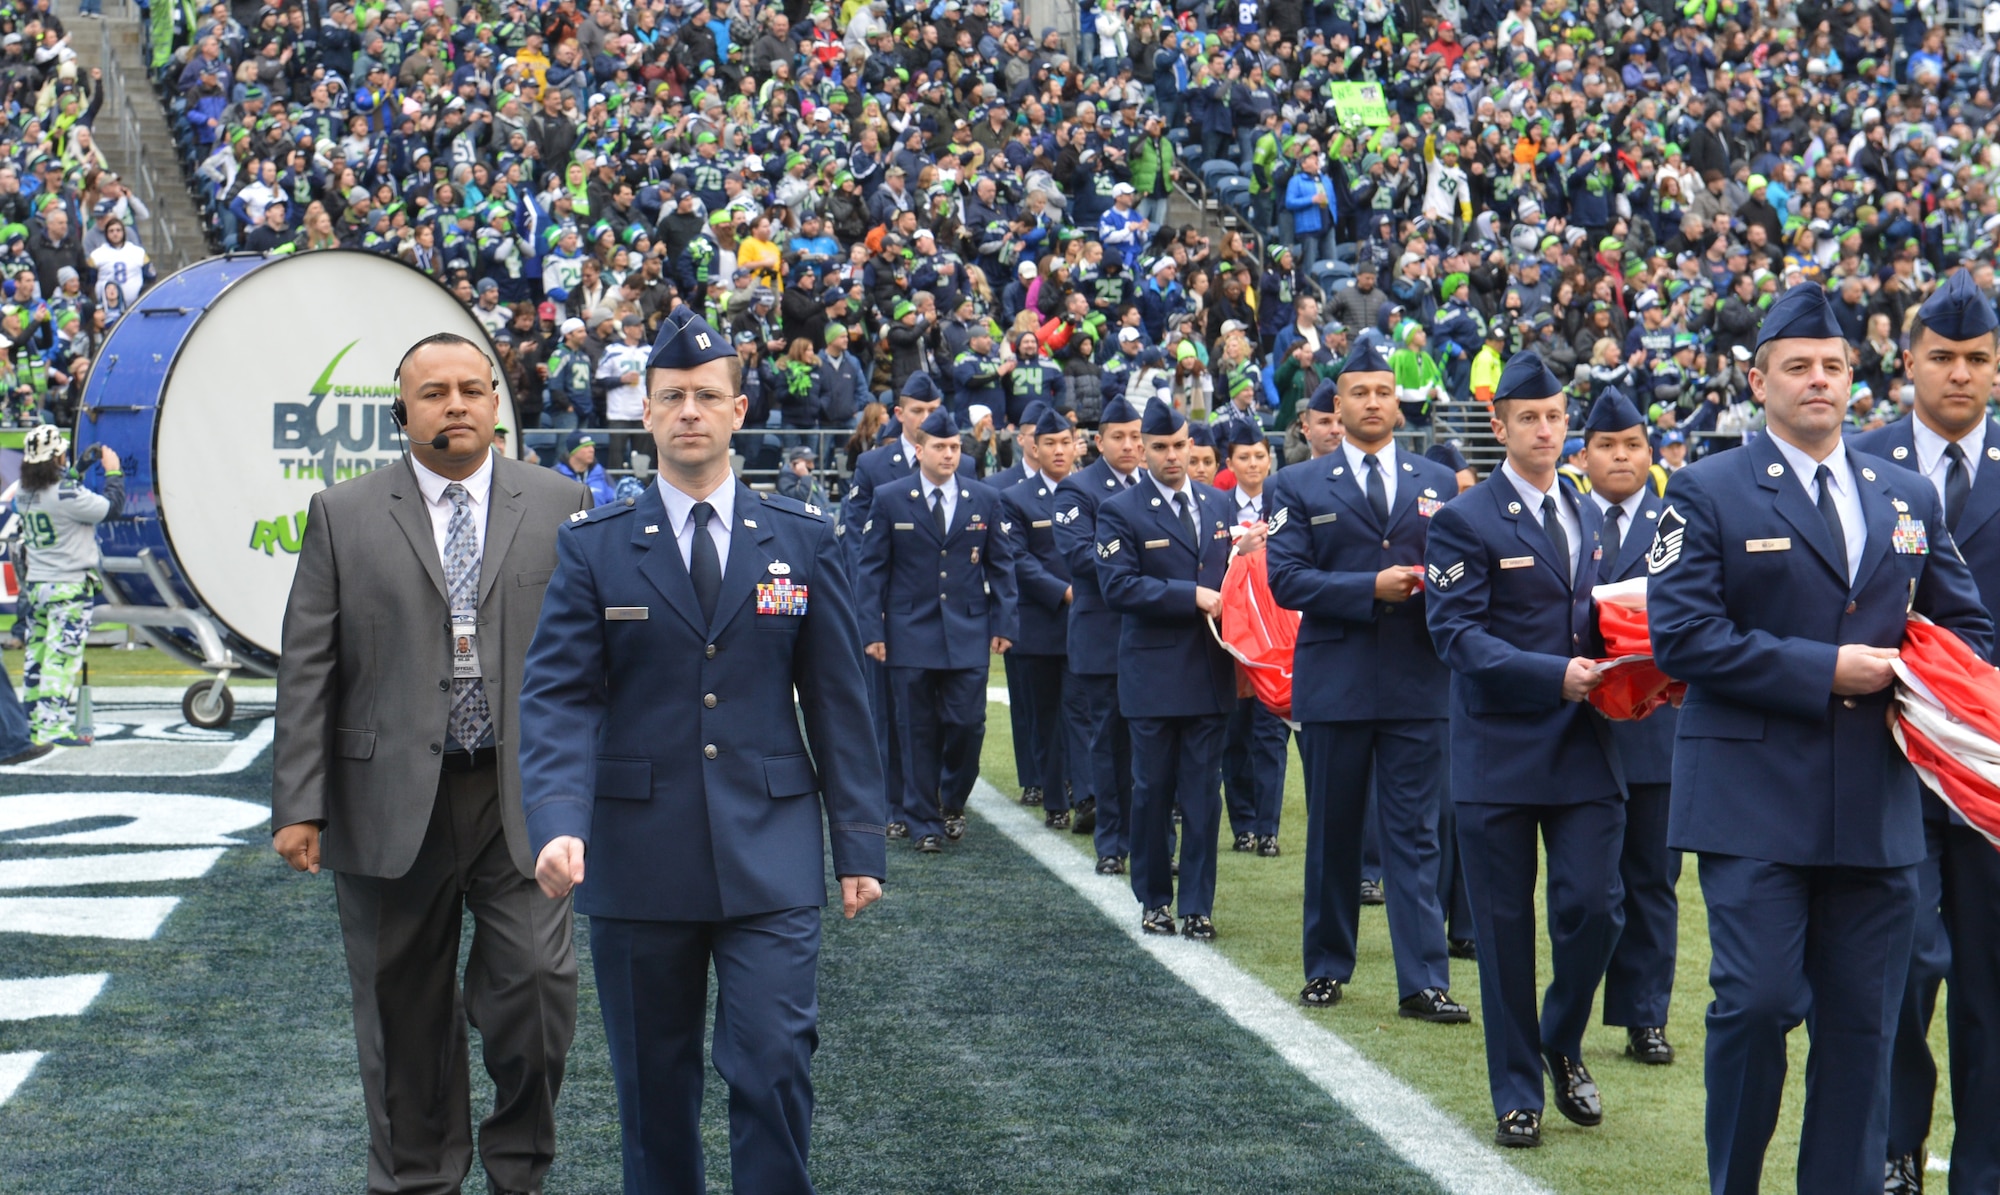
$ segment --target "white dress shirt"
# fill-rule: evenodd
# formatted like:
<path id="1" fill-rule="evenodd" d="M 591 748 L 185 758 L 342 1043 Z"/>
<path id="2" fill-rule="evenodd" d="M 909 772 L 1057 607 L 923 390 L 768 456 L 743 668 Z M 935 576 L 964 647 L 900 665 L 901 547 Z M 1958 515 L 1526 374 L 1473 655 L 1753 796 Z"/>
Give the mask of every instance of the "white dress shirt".
<path id="1" fill-rule="evenodd" d="M 418 460 L 413 453 L 409 458 L 417 479 L 431 521 L 440 563 L 444 562 L 450 521 L 456 507 L 444 493 L 453 481 L 429 469 Z M 469 510 L 479 555 L 482 560 L 489 512 L 489 503 L 493 469 L 491 453 L 473 474 L 457 483 L 464 487 L 470 499 Z"/>
<path id="2" fill-rule="evenodd" d="M 1949 441 L 1930 428 L 1919 417 L 1911 414 L 1913 439 L 1919 471 L 1931 481 L 1943 502 L 1949 461 L 1945 454 Z M 1984 454 L 1987 421 L 1982 417 L 1966 435 L 1958 441 L 1966 457 L 1968 483 L 1976 483 L 1977 473 Z"/>
<path id="3" fill-rule="evenodd" d="M 1395 504 L 1397 488 L 1397 462 L 1395 445 L 1392 441 L 1375 454 L 1381 468 L 1389 507 L 1393 511 Z M 1342 452 L 1365 496 L 1368 486 L 1368 471 L 1365 459 L 1368 454 L 1349 440 L 1343 439 L 1338 451 Z"/>
<path id="4" fill-rule="evenodd" d="M 1805 452 L 1774 433 L 1769 437 L 1785 459 L 1798 483 L 1804 488 L 1808 501 L 1817 506 L 1819 494 L 1816 476 L 1819 465 L 1823 462 L 1830 470 L 1835 506 L 1841 520 L 1844 535 L 1848 580 L 1851 586 L 1860 565 L 1866 542 L 1866 524 L 1855 480 L 1844 444 L 1822 462 L 1815 462 Z"/>
<path id="5" fill-rule="evenodd" d="M 942 495 L 942 506 L 947 530 L 953 525 L 958 494 L 957 477 L 948 478 L 941 486 L 920 475 L 922 501 L 927 511 L 932 507 L 936 495 Z"/>
<path id="6" fill-rule="evenodd" d="M 1613 504 L 1623 511 L 1618 522 L 1618 537 L 1617 546 L 1622 554 L 1623 543 L 1629 536 L 1632 525 L 1639 517 L 1640 508 L 1643 502 L 1645 490 L 1643 486 L 1621 502 L 1614 504 L 1609 502 L 1594 489 L 1589 496 L 1603 515 L 1608 513 Z M 1611 526 L 1607 520 L 1606 527 Z"/>
<path id="7" fill-rule="evenodd" d="M 1237 523 L 1247 525 L 1264 521 L 1264 505 L 1267 492 L 1252 496 L 1237 488 L 1234 492 L 1236 508 L 1235 513 Z"/>
<path id="8" fill-rule="evenodd" d="M 691 570 L 694 525 L 692 516 L 693 508 L 698 502 L 707 501 L 714 510 L 706 527 L 715 545 L 721 570 L 726 573 L 733 525 L 734 500 L 736 493 L 734 476 L 729 476 L 711 493 L 703 498 L 693 497 L 661 479 L 655 483 L 661 493 L 670 526 L 677 542 L 683 564 Z"/>
<path id="9" fill-rule="evenodd" d="M 1575 579 L 1581 545 L 1582 533 L 1579 514 L 1564 498 L 1560 492 L 1559 476 L 1553 476 L 1548 491 L 1538 489 L 1511 467 L 1511 460 L 1502 463 L 1502 471 L 1521 498 L 1527 513 L 1531 513 L 1539 525 L 1543 525 L 1542 503 L 1545 496 L 1553 496 L 1559 523 L 1568 541 L 1569 557 L 1569 578 Z"/>
<path id="10" fill-rule="evenodd" d="M 919 469 L 918 447 L 905 437 L 899 439 L 900 449 L 906 466 L 913 472 Z"/>
<path id="11" fill-rule="evenodd" d="M 1035 475 L 1050 494 L 1054 493 L 1060 483 L 1055 480 L 1050 478 L 1046 473 L 1038 471 Z"/>

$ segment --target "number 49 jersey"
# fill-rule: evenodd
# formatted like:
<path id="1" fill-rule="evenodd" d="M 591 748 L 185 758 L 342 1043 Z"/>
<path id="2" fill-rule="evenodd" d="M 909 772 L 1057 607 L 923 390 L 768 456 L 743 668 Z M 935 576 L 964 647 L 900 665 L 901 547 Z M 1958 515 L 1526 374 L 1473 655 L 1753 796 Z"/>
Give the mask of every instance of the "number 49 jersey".
<path id="1" fill-rule="evenodd" d="M 106 477 L 106 494 L 98 494 L 76 481 L 67 479 L 45 490 L 20 490 L 15 505 L 23 525 L 23 537 L 27 547 L 28 580 L 37 583 L 81 582 L 86 579 L 87 571 L 98 563 L 99 556 L 94 531 L 96 524 L 117 514 L 123 503 L 123 478 Z"/>

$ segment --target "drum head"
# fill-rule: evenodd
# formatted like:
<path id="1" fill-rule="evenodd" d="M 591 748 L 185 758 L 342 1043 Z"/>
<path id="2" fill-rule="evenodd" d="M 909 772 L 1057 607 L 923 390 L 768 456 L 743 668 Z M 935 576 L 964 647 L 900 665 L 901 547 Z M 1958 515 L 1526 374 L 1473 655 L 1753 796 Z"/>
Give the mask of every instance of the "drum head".
<path id="1" fill-rule="evenodd" d="M 235 635 L 276 657 L 310 497 L 331 485 L 378 468 L 399 467 L 405 443 L 390 410 L 398 394 L 392 375 L 408 346 L 427 335 L 445 331 L 464 335 L 495 356 L 483 326 L 441 286 L 407 266 L 366 252 L 321 251 L 275 260 L 234 281 L 213 301 L 186 337 L 160 396 L 155 435 L 155 472 L 159 514 L 175 562 L 202 604 Z M 515 428 L 514 404 L 502 378 L 501 421 Z"/>

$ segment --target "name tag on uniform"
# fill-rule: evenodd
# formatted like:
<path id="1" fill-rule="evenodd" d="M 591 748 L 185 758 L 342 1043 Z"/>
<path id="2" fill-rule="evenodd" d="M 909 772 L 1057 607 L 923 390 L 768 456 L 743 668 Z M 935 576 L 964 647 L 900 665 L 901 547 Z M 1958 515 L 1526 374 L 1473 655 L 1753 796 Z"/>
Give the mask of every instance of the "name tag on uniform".
<path id="1" fill-rule="evenodd" d="M 1521 557 L 1505 558 L 1500 560 L 1499 567 L 1504 570 L 1533 567 L 1536 559 L 1532 556 L 1525 556 Z"/>
<path id="2" fill-rule="evenodd" d="M 1144 541 L 1143 547 L 1147 549 L 1154 549 L 1165 548 L 1169 546 L 1171 540 L 1165 539 L 1152 540 Z"/>
<path id="3" fill-rule="evenodd" d="M 1052 520 L 1037 520 L 1030 523 L 1031 528 L 1036 529 L 1050 528 L 1052 525 Z"/>
<path id="4" fill-rule="evenodd" d="M 1929 550 L 1927 535 L 1924 522 L 1902 515 L 1899 519 L 1892 533 L 1892 546 L 1898 554 L 1928 554 Z"/>
<path id="5" fill-rule="evenodd" d="M 1778 538 L 1756 539 L 1746 540 L 1745 547 L 1746 552 L 1753 553 L 1788 551 L 1792 549 L 1792 541 L 1787 536 Z"/>
<path id="6" fill-rule="evenodd" d="M 914 523 L 893 523 L 893 530 L 900 531 L 908 531 L 914 529 Z"/>
<path id="7" fill-rule="evenodd" d="M 1328 513 L 1311 517 L 1310 524 L 1314 526 L 1337 521 L 1338 513 Z"/>
<path id="8" fill-rule="evenodd" d="M 789 578 L 780 577 L 770 582 L 758 584 L 755 589 L 756 603 L 756 612 L 760 615 L 803 616 L 807 613 L 808 586 L 791 582 Z"/>
<path id="9" fill-rule="evenodd" d="M 605 607 L 604 612 L 604 618 L 608 621 L 640 621 L 649 619 L 649 607 L 641 606 L 630 606 L 628 607 Z"/>

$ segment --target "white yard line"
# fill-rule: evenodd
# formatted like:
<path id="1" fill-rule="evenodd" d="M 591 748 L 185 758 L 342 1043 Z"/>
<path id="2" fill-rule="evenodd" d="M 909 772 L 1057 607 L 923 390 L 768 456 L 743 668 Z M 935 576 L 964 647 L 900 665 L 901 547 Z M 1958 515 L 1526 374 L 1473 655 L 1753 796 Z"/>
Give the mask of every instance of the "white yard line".
<path id="1" fill-rule="evenodd" d="M 152 939 L 181 899 L 176 897 L 0 897 L 0 932 L 132 940 Z"/>
<path id="2" fill-rule="evenodd" d="M 44 1055 L 40 1052 L 30 1051 L 14 1053 L 0 1054 L 0 1105 L 4 1105 L 27 1078 Z"/>
<path id="3" fill-rule="evenodd" d="M 226 848 L 208 848 L 65 856 L 40 856 L 0 861 L 0 889 L 33 889 L 104 884 L 141 883 L 200 878 L 219 860 Z"/>
<path id="4" fill-rule="evenodd" d="M 99 994 L 110 977 L 108 972 L 55 977 L 0 980 L 0 1021 L 32 1019 L 55 1016 L 77 1016 L 82 1014 Z"/>
<path id="5" fill-rule="evenodd" d="M 1412 1088 L 1378 1066 L 1210 946 L 1141 932 L 1139 908 L 1126 877 L 1095 875 L 1093 860 L 1046 830 L 1039 819 L 981 779 L 974 790 L 972 808 L 1096 908 L 1173 975 L 1266 1044 L 1409 1163 L 1427 1174 L 1445 1190 L 1463 1195 L 1547 1195 L 1547 1189 L 1515 1170 L 1503 1157 Z"/>

